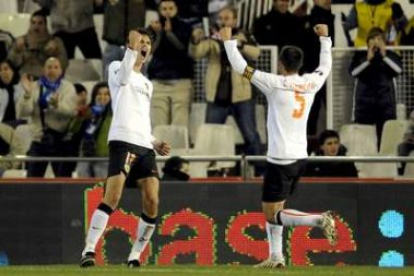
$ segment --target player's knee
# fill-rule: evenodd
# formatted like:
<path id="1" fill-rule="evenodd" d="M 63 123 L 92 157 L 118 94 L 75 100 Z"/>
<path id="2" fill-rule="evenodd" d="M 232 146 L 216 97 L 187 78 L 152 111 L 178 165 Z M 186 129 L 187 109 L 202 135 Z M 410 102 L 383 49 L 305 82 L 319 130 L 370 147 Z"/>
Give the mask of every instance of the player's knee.
<path id="1" fill-rule="evenodd" d="M 157 209 L 159 204 L 159 199 L 158 195 L 154 195 L 150 194 L 152 195 L 147 195 L 146 194 L 145 203 L 149 209 Z"/>
<path id="2" fill-rule="evenodd" d="M 122 194 L 121 192 L 114 192 L 116 193 L 106 194 L 105 197 L 104 202 L 108 205 L 113 209 L 116 209 L 120 201 Z"/>

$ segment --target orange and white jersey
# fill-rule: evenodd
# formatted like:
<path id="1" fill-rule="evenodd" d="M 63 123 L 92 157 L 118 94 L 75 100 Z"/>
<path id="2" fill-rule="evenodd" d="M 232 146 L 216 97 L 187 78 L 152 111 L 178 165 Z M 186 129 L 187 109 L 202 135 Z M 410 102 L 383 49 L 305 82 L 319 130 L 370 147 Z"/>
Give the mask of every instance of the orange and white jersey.
<path id="1" fill-rule="evenodd" d="M 246 62 L 237 49 L 237 42 L 233 40 L 225 42 L 225 46 L 228 57 L 233 67 L 238 73 L 243 74 L 256 86 L 264 93 L 268 101 L 268 113 L 267 124 L 269 143 L 267 156 L 269 162 L 280 164 L 287 164 L 292 163 L 299 159 L 307 158 L 307 136 L 306 131 L 309 114 L 316 94 L 323 85 L 330 73 L 332 65 L 331 47 L 332 43 L 330 37 L 320 37 L 321 46 L 320 61 L 319 66 L 313 73 L 300 76 L 298 74 L 285 76 L 262 72 L 248 67 Z"/>

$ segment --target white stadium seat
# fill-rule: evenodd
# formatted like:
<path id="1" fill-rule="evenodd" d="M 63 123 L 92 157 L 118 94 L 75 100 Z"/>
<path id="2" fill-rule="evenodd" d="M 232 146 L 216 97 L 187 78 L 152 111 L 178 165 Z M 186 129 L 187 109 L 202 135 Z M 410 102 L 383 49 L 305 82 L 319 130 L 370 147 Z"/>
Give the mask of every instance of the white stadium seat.
<path id="1" fill-rule="evenodd" d="M 189 127 L 189 134 L 191 143 L 194 144 L 196 140 L 198 129 L 201 125 L 205 123 L 206 115 L 206 111 L 207 107 L 206 103 L 192 103 L 191 105 L 191 109 Z"/>
<path id="2" fill-rule="evenodd" d="M 398 156 L 397 148 L 399 144 L 403 141 L 404 134 L 407 129 L 409 121 L 405 120 L 389 120 L 384 124 L 381 141 L 380 150 L 380 154 L 386 156 Z"/>
<path id="3" fill-rule="evenodd" d="M 348 155 L 361 156 L 374 156 L 378 154 L 377 145 L 377 141 L 376 130 L 375 126 L 371 125 L 351 124 L 347 125 L 342 125 L 340 132 L 341 143 L 348 148 Z"/>
<path id="4" fill-rule="evenodd" d="M 160 125 L 153 128 L 153 134 L 157 139 L 162 140 L 169 142 L 172 148 L 177 148 L 184 149 L 189 148 L 189 138 L 188 131 L 187 127 L 183 126 L 169 125 Z"/>

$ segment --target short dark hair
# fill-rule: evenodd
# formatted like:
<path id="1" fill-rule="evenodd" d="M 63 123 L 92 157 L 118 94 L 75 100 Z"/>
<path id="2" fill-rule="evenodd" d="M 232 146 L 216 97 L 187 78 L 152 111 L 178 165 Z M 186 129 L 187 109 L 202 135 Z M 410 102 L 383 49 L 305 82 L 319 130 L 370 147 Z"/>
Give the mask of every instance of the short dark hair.
<path id="1" fill-rule="evenodd" d="M 319 145 L 322 146 L 325 142 L 327 139 L 332 138 L 337 138 L 340 142 L 340 137 L 337 131 L 333 130 L 332 130 L 326 129 L 328 130 L 324 130 L 319 136 Z"/>
<path id="2" fill-rule="evenodd" d="M 75 83 L 74 85 L 77 96 L 78 95 L 85 91 L 87 94 L 87 90 L 85 86 L 79 83 Z"/>
<path id="3" fill-rule="evenodd" d="M 299 48 L 295 46 L 284 46 L 281 51 L 279 55 L 279 60 L 283 65 L 286 71 L 291 72 L 298 72 L 300 68 L 301 68 L 303 64 L 303 60 L 304 56 L 303 51 Z"/>
<path id="4" fill-rule="evenodd" d="M 41 9 L 39 10 L 38 10 L 31 15 L 31 19 L 35 17 L 43 17 L 45 21 L 46 24 L 47 22 L 47 16 L 48 14 L 46 10 L 45 9 Z"/>
<path id="5" fill-rule="evenodd" d="M 143 28 L 140 27 L 133 29 L 142 35 L 146 36 L 150 38 L 151 44 L 152 45 L 154 41 L 154 33 L 150 30 L 146 28 Z"/>
<path id="6" fill-rule="evenodd" d="M 91 106 L 95 104 L 95 101 L 99 91 L 102 88 L 107 88 L 109 89 L 108 83 L 104 81 L 96 83 L 92 89 L 91 98 L 91 102 L 90 104 Z"/>
<path id="7" fill-rule="evenodd" d="M 386 40 L 385 31 L 378 27 L 373 27 L 373 29 L 372 27 L 368 33 L 366 42 L 367 40 L 367 42 L 371 39 L 375 37 L 380 36 L 385 42 Z"/>

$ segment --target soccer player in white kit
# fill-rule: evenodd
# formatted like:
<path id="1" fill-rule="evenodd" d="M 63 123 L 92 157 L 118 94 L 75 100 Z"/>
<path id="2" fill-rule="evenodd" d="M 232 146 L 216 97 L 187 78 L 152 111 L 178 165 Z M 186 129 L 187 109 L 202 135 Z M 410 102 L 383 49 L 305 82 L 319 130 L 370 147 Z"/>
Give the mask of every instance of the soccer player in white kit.
<path id="1" fill-rule="evenodd" d="M 289 209 L 284 209 L 284 204 L 286 200 L 294 191 L 300 177 L 306 167 L 307 149 L 307 137 L 306 132 L 308 116 L 316 93 L 323 85 L 330 73 L 332 64 L 331 47 L 332 43 L 328 33 L 327 25 L 319 24 L 314 27 L 316 33 L 320 38 L 321 47 L 319 67 L 312 74 L 297 75 L 303 61 L 303 53 L 298 47 L 286 46 L 281 50 L 278 66 L 280 75 L 267 73 L 256 70 L 249 66 L 237 49 L 237 41 L 231 39 L 231 29 L 225 27 L 220 31 L 230 63 L 235 71 L 249 79 L 253 85 L 257 86 L 268 99 L 268 112 L 267 125 L 269 140 L 267 156 L 267 171 L 265 175 L 262 194 L 262 206 L 266 219 L 266 229 L 269 246 L 269 259 L 255 266 L 262 268 L 285 268 L 285 262 L 282 247 L 282 238 L 283 226 L 307 226 L 320 227 L 332 246 L 337 243 L 337 234 L 334 217 L 330 211 L 319 214 L 311 214 Z"/>
<path id="2" fill-rule="evenodd" d="M 110 216 L 117 207 L 123 191 L 124 186 L 131 187 L 137 187 L 141 190 L 142 211 L 137 230 L 137 238 L 134 243 L 127 261 L 129 267 L 140 267 L 139 257 L 147 245 L 155 229 L 156 218 L 158 214 L 159 190 L 159 183 L 154 150 L 161 155 L 168 155 L 170 148 L 166 142 L 158 141 L 151 135 L 150 104 L 153 91 L 152 83 L 141 73 L 142 66 L 147 61 L 151 51 L 152 42 L 150 34 L 144 29 L 130 30 L 128 46 L 122 61 L 113 61 L 109 67 L 109 85 L 112 101 L 113 117 L 109 133 L 109 157 L 108 176 L 105 186 L 105 191 L 103 201 L 96 209 L 91 219 L 80 264 L 81 267 L 95 266 L 95 246 L 103 234 Z"/>

